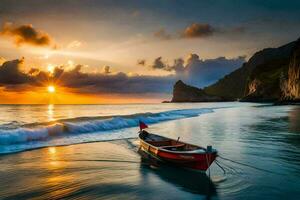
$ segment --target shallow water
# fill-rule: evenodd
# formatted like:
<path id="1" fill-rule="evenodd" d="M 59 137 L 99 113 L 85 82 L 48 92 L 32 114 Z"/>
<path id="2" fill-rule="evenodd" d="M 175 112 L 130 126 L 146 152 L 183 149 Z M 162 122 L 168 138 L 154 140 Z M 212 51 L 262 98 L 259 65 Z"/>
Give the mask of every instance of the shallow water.
<path id="1" fill-rule="evenodd" d="M 65 123 L 69 118 L 88 117 L 97 117 L 75 119 L 75 123 L 81 122 L 90 123 L 100 119 L 98 117 L 115 116 L 145 113 L 152 119 L 149 131 L 174 138 L 180 137 L 184 141 L 204 146 L 210 144 L 219 151 L 220 157 L 216 159 L 225 170 L 226 174 L 214 163 L 210 169 L 210 177 L 196 173 L 165 166 L 156 166 L 146 162 L 142 162 L 141 157 L 137 152 L 138 142 L 134 139 L 121 139 L 135 137 L 137 128 L 129 126 L 125 128 L 114 128 L 119 122 L 110 123 L 110 129 L 76 133 L 64 132 L 53 137 L 47 137 L 42 140 L 30 140 L 18 143 L 2 144 L 2 149 L 12 153 L 0 156 L 0 199 L 113 199 L 300 199 L 300 107 L 294 106 L 274 106 L 255 104 L 231 103 L 211 103 L 209 104 L 167 104 L 145 105 L 122 105 L 106 106 L 100 105 L 78 106 L 54 106 L 53 111 L 50 118 L 46 106 L 24 106 L 0 107 L 1 113 L 10 110 L 16 113 L 14 118 L 1 115 L 0 120 L 2 131 L 24 128 L 36 129 L 45 126 L 45 122 L 56 120 Z M 80 144 L 62 147 L 51 147 L 15 153 L 24 149 L 32 149 L 45 146 L 71 144 L 104 140 L 111 140 L 107 142 Z M 136 120 L 146 116 L 144 114 L 124 117 Z M 168 115 L 170 111 L 181 110 L 180 116 L 176 115 Z M 162 114 L 158 121 L 156 116 L 146 112 Z M 13 121 L 12 125 L 8 124 Z"/>

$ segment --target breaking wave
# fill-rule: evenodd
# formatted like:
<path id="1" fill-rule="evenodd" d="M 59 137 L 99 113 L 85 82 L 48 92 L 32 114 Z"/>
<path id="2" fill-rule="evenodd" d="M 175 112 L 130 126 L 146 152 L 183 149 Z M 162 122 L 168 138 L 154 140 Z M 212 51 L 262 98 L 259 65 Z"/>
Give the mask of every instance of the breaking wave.
<path id="1" fill-rule="evenodd" d="M 121 129 L 134 127 L 138 126 L 139 120 L 140 120 L 148 124 L 153 124 L 171 120 L 173 120 L 198 116 L 205 113 L 213 112 L 213 108 L 201 108 L 199 109 L 194 109 L 174 110 L 157 113 L 146 113 L 123 116 L 113 116 L 97 118 L 80 118 L 76 119 L 62 120 L 50 125 L 40 124 L 32 125 L 28 127 L 24 126 L 14 129 L 0 129 L 0 153 L 7 153 L 53 145 L 62 145 L 85 142 L 92 141 L 98 141 L 117 138 L 111 133 Z M 97 135 L 104 135 L 105 132 L 108 137 L 97 137 Z M 71 136 L 77 136 L 75 141 Z M 50 140 L 56 140 L 54 143 Z M 93 137 L 90 136 L 92 132 Z"/>

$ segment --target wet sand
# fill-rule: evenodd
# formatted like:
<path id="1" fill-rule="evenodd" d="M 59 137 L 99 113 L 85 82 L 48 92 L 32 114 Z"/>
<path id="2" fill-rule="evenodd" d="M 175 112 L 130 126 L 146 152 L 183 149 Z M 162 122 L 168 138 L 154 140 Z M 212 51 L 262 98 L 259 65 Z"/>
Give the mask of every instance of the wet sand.
<path id="1" fill-rule="evenodd" d="M 138 141 L 134 139 L 108 142 L 89 143 L 67 146 L 45 148 L 13 154 L 4 155 L 0 157 L 0 199 L 211 199 L 211 197 L 216 195 L 215 190 L 210 184 L 208 177 L 204 174 L 178 169 L 166 166 L 157 166 L 148 160 L 142 159 L 141 155 L 137 153 L 138 147 Z"/>

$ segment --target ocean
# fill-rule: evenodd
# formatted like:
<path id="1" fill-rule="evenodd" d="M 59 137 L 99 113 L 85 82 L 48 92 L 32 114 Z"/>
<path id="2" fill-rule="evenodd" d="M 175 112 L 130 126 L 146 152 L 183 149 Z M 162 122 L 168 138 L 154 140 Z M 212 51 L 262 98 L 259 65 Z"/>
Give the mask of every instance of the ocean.
<path id="1" fill-rule="evenodd" d="M 267 104 L 228 102 L 226 103 L 139 104 L 107 105 L 0 105 L 0 199 L 185 199 L 300 199 L 300 106 L 274 106 Z M 178 169 L 167 166 L 155 167 L 148 163 L 144 163 L 137 151 L 138 147 L 137 135 L 139 119 L 149 125 L 149 132 L 155 133 L 174 138 L 179 137 L 183 141 L 203 146 L 211 145 L 218 150 L 220 157 L 216 158 L 222 169 L 214 163 L 211 167 L 209 173 L 201 174 Z"/>

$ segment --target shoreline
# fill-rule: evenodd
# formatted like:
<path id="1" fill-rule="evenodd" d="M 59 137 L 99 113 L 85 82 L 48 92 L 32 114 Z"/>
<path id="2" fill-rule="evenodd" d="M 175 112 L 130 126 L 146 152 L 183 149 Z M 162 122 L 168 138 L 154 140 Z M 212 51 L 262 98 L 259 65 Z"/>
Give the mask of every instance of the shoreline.
<path id="1" fill-rule="evenodd" d="M 174 168 L 162 167 L 152 167 L 151 163 L 144 162 L 141 157 L 137 152 L 136 140 L 132 139 L 127 141 L 122 140 L 107 142 L 97 142 L 55 147 L 48 147 L 21 152 L 4 156 L 0 156 L 1 162 L 0 179 L 5 180 L 5 184 L 0 184 L 0 199 L 26 199 L 30 198 L 51 199 L 71 199 L 75 198 L 94 199 L 98 198 L 105 199 L 152 199 L 154 190 L 159 197 L 166 199 L 195 199 L 216 196 L 216 190 L 210 188 L 207 176 L 203 174 L 199 174 Z M 172 193 L 167 193 L 164 191 L 172 191 Z"/>
<path id="2" fill-rule="evenodd" d="M 273 106 L 280 105 L 300 105 L 300 101 L 296 100 L 297 101 L 249 101 L 238 100 L 234 101 L 192 101 L 188 102 L 188 101 L 181 102 L 165 101 L 164 101 L 160 103 L 173 104 L 173 103 L 176 104 L 192 103 L 225 103 L 229 102 L 228 103 L 232 102 L 232 103 L 236 102 L 243 103 L 263 103 L 261 104 L 268 103 L 275 105 Z"/>
<path id="3" fill-rule="evenodd" d="M 137 136 L 135 137 L 124 138 L 114 139 L 110 139 L 98 141 L 86 141 L 85 143 L 85 141 L 78 143 L 69 144 L 53 145 L 37 147 L 35 148 L 22 150 L 8 153 L 0 153 L 0 159 L 3 156 L 19 153 L 30 151 L 38 150 L 40 149 L 54 147 L 61 147 L 77 145 L 84 144 L 94 143 L 109 142 L 124 140 L 131 140 L 139 138 Z"/>

